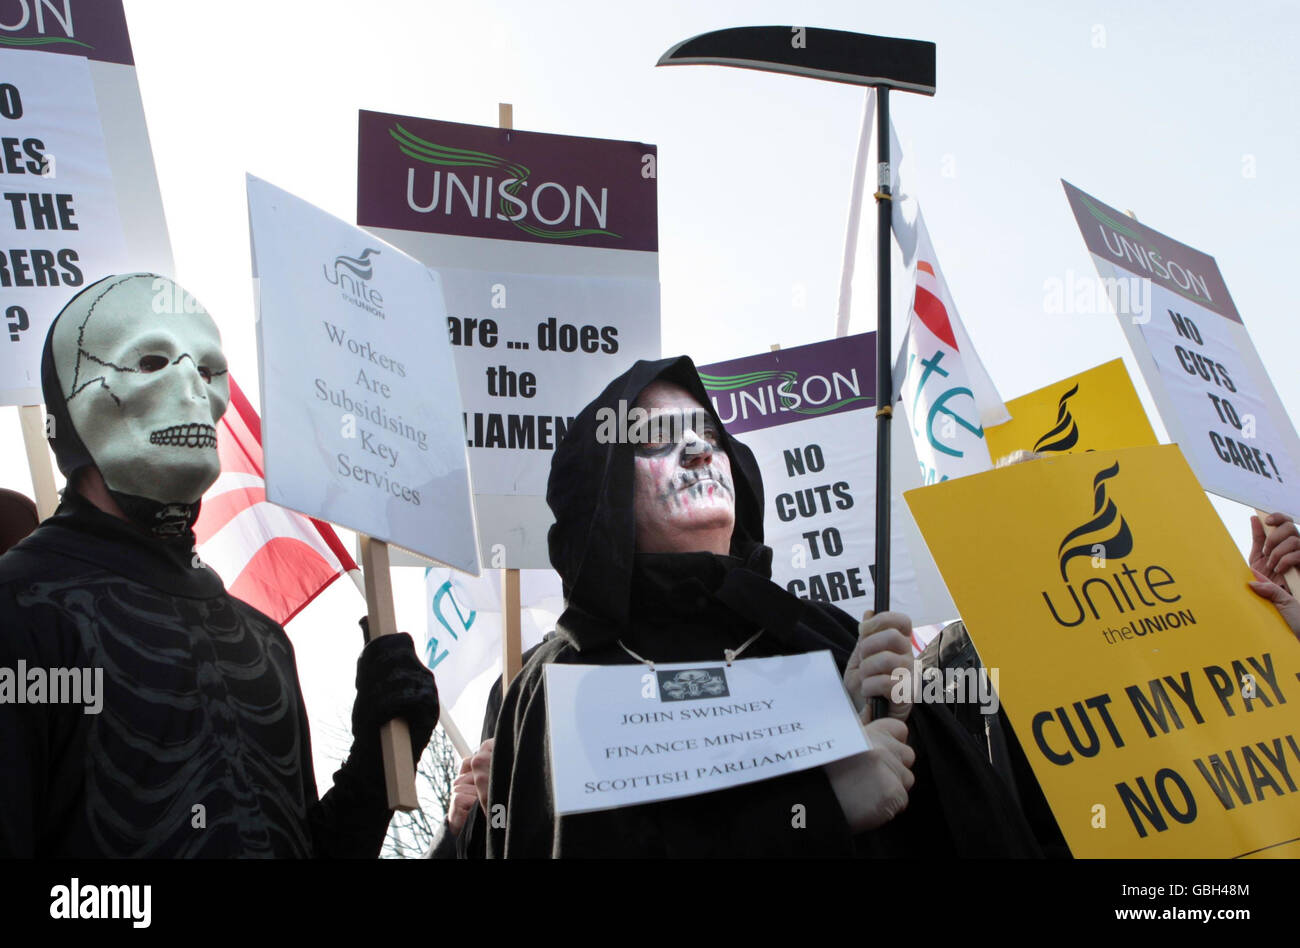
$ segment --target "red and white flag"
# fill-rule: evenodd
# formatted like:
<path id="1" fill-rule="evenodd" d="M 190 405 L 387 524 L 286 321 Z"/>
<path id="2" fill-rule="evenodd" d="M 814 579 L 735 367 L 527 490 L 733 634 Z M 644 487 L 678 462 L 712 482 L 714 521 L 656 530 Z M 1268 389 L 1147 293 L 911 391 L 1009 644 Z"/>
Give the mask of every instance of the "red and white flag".
<path id="1" fill-rule="evenodd" d="M 230 382 L 230 406 L 218 426 L 218 449 L 222 472 L 203 498 L 200 516 L 195 526 L 199 557 L 222 577 L 230 593 L 283 625 L 309 603 L 335 579 L 358 568 L 330 526 L 266 501 L 260 418 L 231 377 Z"/>
<path id="2" fill-rule="evenodd" d="M 1007 420 L 1005 407 L 964 331 L 925 226 L 918 213 L 913 261 L 914 289 L 906 337 L 894 369 L 895 390 L 911 432 L 924 483 L 932 483 L 987 470 L 992 466 L 984 431 L 985 425 Z"/>

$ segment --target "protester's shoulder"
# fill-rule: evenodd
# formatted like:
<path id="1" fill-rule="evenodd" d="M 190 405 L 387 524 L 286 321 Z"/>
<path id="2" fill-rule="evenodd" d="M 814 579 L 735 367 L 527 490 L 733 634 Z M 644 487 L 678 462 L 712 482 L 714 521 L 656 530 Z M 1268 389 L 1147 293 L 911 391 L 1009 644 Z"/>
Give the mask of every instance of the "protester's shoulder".
<path id="1" fill-rule="evenodd" d="M 603 653 L 597 654 L 579 651 L 565 635 L 555 632 L 535 648 L 506 693 L 505 704 L 517 703 L 528 704 L 541 693 L 544 687 L 546 666 L 553 664 L 609 664 L 608 656 Z"/>
<path id="2" fill-rule="evenodd" d="M 38 528 L 36 532 L 21 541 L 0 557 L 0 589 L 16 588 L 37 583 L 74 578 L 85 574 L 105 572 L 102 568 L 78 558 L 65 555 L 52 545 L 46 542 L 46 529 Z"/>
<path id="3" fill-rule="evenodd" d="M 532 689 L 537 687 L 544 678 L 546 665 L 554 663 L 572 663 L 581 661 L 580 653 L 562 636 L 553 635 L 532 650 L 530 656 L 523 666 L 516 680 L 516 684 Z"/>
<path id="4" fill-rule="evenodd" d="M 70 656 L 80 649 L 80 635 L 75 619 L 60 608 L 41 608 L 52 603 L 51 585 L 64 590 L 79 583 L 89 572 L 103 572 L 87 569 L 80 561 L 44 555 L 30 548 L 15 547 L 0 557 L 0 665 L 12 658 L 38 659 L 55 665 L 73 663 Z"/>

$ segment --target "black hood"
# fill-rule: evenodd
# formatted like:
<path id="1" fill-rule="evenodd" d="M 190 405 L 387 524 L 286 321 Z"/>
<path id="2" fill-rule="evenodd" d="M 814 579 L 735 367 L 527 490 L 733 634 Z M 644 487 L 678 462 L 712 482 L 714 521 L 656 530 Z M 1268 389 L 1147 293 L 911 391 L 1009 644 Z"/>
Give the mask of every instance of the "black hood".
<path id="1" fill-rule="evenodd" d="M 662 380 L 678 384 L 707 408 L 722 434 L 722 445 L 729 457 L 735 492 L 735 519 L 730 552 L 740 562 L 766 575 L 770 569 L 771 551 L 762 545 L 764 498 L 760 472 L 752 451 L 726 433 L 689 356 L 650 361 L 639 360 L 579 413 L 554 454 L 547 489 L 547 502 L 555 518 L 548 535 L 550 561 L 562 578 L 567 608 L 559 623 L 576 640 L 586 645 L 596 637 L 606 640 L 627 626 L 635 548 L 633 491 L 634 475 L 634 446 L 622 438 L 603 443 L 596 437 L 606 408 L 616 418 L 626 414 L 643 390 L 654 381 Z"/>

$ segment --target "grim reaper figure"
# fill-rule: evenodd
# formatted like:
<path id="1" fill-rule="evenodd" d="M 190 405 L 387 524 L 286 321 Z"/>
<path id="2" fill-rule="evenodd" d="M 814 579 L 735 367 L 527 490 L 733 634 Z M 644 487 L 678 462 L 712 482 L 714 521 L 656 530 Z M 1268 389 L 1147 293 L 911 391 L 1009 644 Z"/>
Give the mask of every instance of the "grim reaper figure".
<path id="1" fill-rule="evenodd" d="M 219 474 L 215 427 L 229 398 L 227 368 L 216 326 L 206 311 L 172 282 L 151 274 L 113 275 L 85 288 L 68 303 L 51 327 L 43 352 L 42 379 L 54 452 L 69 484 L 56 514 L 0 559 L 0 669 L 93 669 L 103 680 L 98 713 L 87 704 L 0 700 L 0 857 L 233 857 L 378 856 L 388 824 L 378 729 L 394 716 L 407 718 L 417 760 L 438 717 L 436 688 L 406 635 L 383 636 L 365 646 L 358 661 L 351 753 L 322 799 L 317 796 L 307 719 L 290 641 L 280 625 L 226 592 L 220 578 L 196 557 L 193 530 L 201 496 Z"/>
<path id="2" fill-rule="evenodd" d="M 867 698 L 888 695 L 889 669 L 912 661 L 910 646 L 884 616 L 860 623 L 831 604 L 800 600 L 770 580 L 772 550 L 763 544 L 763 492 L 753 452 L 726 433 L 689 358 L 637 362 L 580 412 L 554 456 L 546 497 L 556 520 L 549 533 L 550 560 L 563 579 L 566 605 L 554 636 L 539 647 L 505 695 L 496 724 L 486 807 L 471 832 L 485 832 L 488 857 L 510 857 L 1037 856 L 1040 851 L 1006 787 L 946 709 L 891 706 L 890 715 L 865 724 L 874 750 L 845 761 L 709 793 L 641 805 L 557 816 L 552 795 L 550 741 L 566 739 L 548 731 L 544 670 L 547 663 L 717 662 L 744 653 L 745 659 L 829 650 L 864 721 L 871 715 Z M 684 422 L 665 425 L 638 443 L 616 436 L 608 421 L 629 406 Z"/>

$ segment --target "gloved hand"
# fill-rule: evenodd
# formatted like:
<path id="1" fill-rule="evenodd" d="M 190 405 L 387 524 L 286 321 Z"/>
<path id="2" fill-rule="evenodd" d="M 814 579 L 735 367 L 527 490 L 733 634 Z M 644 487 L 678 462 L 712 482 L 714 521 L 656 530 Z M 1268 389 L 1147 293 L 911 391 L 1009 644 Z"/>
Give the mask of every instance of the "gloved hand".
<path id="1" fill-rule="evenodd" d="M 410 731 L 413 759 L 419 761 L 439 718 L 440 708 L 433 674 L 418 657 L 411 636 L 405 632 L 382 636 L 367 642 L 357 662 L 356 691 L 352 714 L 352 729 L 355 747 L 373 742 L 377 748 L 381 726 L 396 718 L 405 718 Z M 360 620 L 363 631 L 368 631 L 368 620 L 364 617 Z"/>
<path id="2" fill-rule="evenodd" d="M 403 718 L 408 722 L 414 762 L 420 759 L 439 717 L 439 704 L 433 676 L 417 656 L 411 636 L 402 632 L 367 642 L 357 662 L 356 697 L 352 716 L 353 742 L 349 755 L 333 776 L 333 786 L 310 811 L 315 855 L 356 858 L 374 858 L 379 855 L 391 816 L 387 805 L 380 742 L 380 726 L 397 717 Z M 362 631 L 368 631 L 366 618 L 361 619 Z"/>

